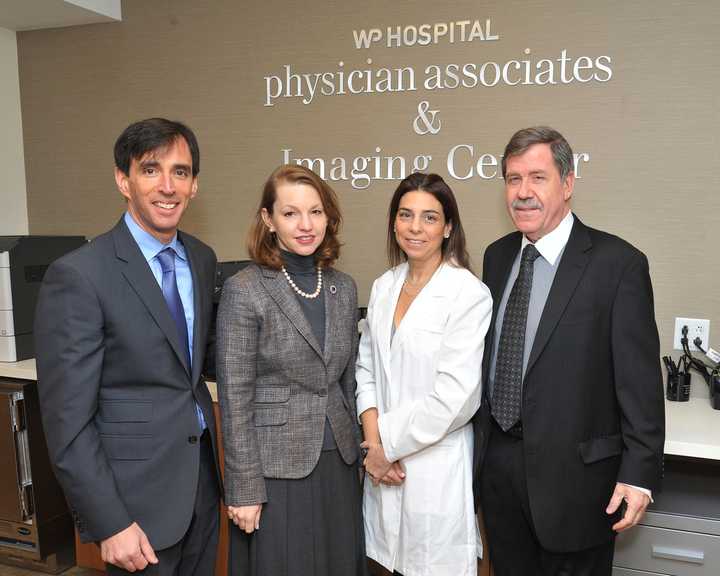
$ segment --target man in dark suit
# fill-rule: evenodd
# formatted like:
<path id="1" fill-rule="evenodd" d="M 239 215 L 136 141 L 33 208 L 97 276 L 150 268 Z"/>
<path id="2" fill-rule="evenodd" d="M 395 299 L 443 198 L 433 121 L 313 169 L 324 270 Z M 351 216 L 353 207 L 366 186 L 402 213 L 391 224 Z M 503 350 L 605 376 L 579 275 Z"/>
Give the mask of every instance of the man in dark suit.
<path id="1" fill-rule="evenodd" d="M 177 230 L 180 219 L 198 189 L 199 149 L 193 132 L 181 123 L 155 118 L 131 124 L 115 142 L 115 181 L 127 204 L 127 211 L 114 228 L 76 251 L 56 261 L 46 272 L 38 303 L 35 330 L 38 378 L 42 415 L 52 462 L 71 508 L 82 541 L 97 541 L 110 573 L 141 572 L 156 575 L 210 575 L 214 571 L 219 513 L 219 478 L 214 454 L 215 428 L 211 398 L 201 374 L 207 341 L 216 258 L 212 249 L 195 238 Z"/>
<path id="2" fill-rule="evenodd" d="M 638 523 L 660 481 L 664 440 L 664 412 L 658 341 L 647 258 L 621 238 L 587 227 L 569 210 L 574 183 L 573 154 L 567 141 L 553 129 L 542 127 L 518 131 L 507 145 L 502 163 L 508 209 L 517 230 L 490 245 L 484 254 L 483 277 L 494 298 L 493 323 L 486 339 L 483 404 L 476 417 L 477 490 L 487 530 L 490 557 L 496 576 L 579 575 L 611 575 L 615 534 Z"/>

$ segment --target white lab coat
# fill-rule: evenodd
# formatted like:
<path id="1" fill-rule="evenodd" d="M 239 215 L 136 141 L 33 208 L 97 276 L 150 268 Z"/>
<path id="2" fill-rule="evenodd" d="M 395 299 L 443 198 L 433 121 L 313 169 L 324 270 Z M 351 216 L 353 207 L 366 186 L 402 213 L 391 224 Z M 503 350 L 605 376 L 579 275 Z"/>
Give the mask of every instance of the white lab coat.
<path id="1" fill-rule="evenodd" d="M 374 485 L 367 477 L 364 485 L 364 515 L 367 555 L 391 571 L 396 570 L 407 576 L 475 576 L 481 547 L 474 510 L 472 487 L 473 435 L 471 419 L 481 402 L 481 370 L 484 340 L 491 319 L 492 301 L 488 288 L 467 270 L 447 264 L 441 265 L 410 306 L 391 341 L 391 330 L 395 307 L 409 266 L 402 264 L 379 277 L 373 285 L 368 310 L 367 324 L 362 334 L 356 372 L 358 416 L 370 407 L 377 407 L 379 430 L 386 457 L 391 461 L 400 460 L 407 476 L 401 486 Z"/>

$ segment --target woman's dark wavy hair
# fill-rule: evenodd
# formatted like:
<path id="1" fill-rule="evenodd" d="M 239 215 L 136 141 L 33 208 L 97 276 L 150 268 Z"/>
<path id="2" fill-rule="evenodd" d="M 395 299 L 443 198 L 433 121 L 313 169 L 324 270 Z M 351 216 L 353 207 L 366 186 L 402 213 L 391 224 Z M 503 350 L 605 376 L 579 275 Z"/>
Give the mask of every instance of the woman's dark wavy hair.
<path id="1" fill-rule="evenodd" d="M 430 194 L 438 200 L 442 207 L 445 221 L 452 224 L 449 238 L 444 238 L 442 244 L 442 253 L 443 261 L 471 270 L 469 255 L 466 248 L 466 242 L 457 204 L 454 194 L 442 177 L 435 173 L 428 174 L 416 172 L 411 174 L 401 181 L 394 193 L 390 203 L 388 214 L 387 245 L 387 254 L 390 265 L 395 266 L 407 260 L 407 256 L 400 247 L 395 237 L 394 226 L 401 199 L 406 193 L 414 191 L 422 191 Z"/>

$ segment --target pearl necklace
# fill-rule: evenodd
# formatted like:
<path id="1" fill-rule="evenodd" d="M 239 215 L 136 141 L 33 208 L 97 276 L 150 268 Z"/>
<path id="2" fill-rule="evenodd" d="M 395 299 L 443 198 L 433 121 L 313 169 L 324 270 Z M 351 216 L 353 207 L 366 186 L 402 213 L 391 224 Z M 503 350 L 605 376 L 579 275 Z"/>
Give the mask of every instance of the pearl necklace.
<path id="1" fill-rule="evenodd" d="M 317 269 L 317 276 L 318 280 L 316 290 L 312 293 L 307 293 L 301 290 L 295 283 L 292 279 L 284 266 L 282 266 L 281 269 L 286 279 L 293 290 L 299 295 L 305 298 L 310 299 L 314 299 L 318 297 L 321 292 L 322 288 L 322 270 L 319 266 Z"/>

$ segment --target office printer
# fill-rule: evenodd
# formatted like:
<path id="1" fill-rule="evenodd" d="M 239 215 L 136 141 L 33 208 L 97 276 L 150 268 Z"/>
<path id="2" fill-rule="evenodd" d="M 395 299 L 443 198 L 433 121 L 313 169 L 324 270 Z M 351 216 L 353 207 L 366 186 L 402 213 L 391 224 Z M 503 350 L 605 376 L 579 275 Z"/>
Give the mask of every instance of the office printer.
<path id="1" fill-rule="evenodd" d="M 11 362 L 34 358 L 34 348 L 32 335 L 35 307 L 41 282 L 48 265 L 62 255 L 83 245 L 87 240 L 81 236 L 0 236 L 0 361 Z"/>

